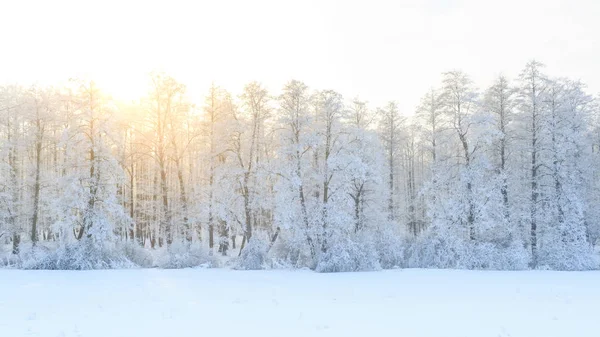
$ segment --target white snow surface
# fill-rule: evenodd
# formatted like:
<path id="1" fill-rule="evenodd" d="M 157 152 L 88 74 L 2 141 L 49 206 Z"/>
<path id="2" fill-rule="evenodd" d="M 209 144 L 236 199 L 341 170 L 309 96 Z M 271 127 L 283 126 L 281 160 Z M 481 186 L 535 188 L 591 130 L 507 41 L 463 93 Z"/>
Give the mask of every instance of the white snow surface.
<path id="1" fill-rule="evenodd" d="M 238 271 L 223 269 L 191 269 L 177 270 L 140 269 L 136 270 L 72 271 L 42 271 L 0 270 L 0 337 L 36 336 L 130 337 L 245 336 L 353 336 L 534 337 L 571 336 L 600 336 L 600 327 L 597 322 L 600 299 L 600 272 L 576 272 L 530 271 L 506 272 L 414 269 L 361 273 L 320 274 L 308 271 Z"/>

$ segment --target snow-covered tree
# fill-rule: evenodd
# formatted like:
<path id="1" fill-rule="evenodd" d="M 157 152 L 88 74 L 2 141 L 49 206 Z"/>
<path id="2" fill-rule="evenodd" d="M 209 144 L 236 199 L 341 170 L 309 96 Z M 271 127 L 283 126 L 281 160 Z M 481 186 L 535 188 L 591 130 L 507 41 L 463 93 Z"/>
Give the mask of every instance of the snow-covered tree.
<path id="1" fill-rule="evenodd" d="M 368 270 L 398 266 L 501 269 L 545 268 L 574 270 L 599 268 L 595 246 L 600 236 L 600 197 L 600 104 L 587 93 L 583 83 L 564 78 L 553 79 L 543 74 L 543 65 L 532 60 L 513 84 L 499 75 L 480 96 L 469 76 L 459 70 L 441 73 L 441 81 L 425 94 L 413 115 L 401 113 L 395 100 L 375 110 L 358 98 L 347 101 L 335 90 L 312 90 L 304 83 L 293 79 L 273 96 L 260 82 L 250 82 L 238 94 L 213 85 L 202 97 L 188 96 L 186 86 L 164 72 L 151 73 L 147 97 L 131 102 L 118 102 L 93 81 L 73 80 L 49 87 L 0 85 L 0 240 L 7 262 L 26 268 L 80 269 L 140 265 L 172 268 L 226 262 L 241 270 L 283 266 L 309 267 L 321 272 Z M 221 258 L 212 257 L 217 244 Z"/>
<path id="2" fill-rule="evenodd" d="M 540 178 L 543 174 L 544 167 L 541 162 L 542 150 L 545 146 L 545 138 L 543 126 L 543 121 L 545 113 L 543 106 L 543 98 L 545 94 L 547 85 L 547 78 L 542 72 L 543 64 L 536 61 L 530 61 L 520 75 L 520 109 L 523 119 L 523 124 L 525 136 L 528 140 L 528 144 L 522 146 L 529 154 L 530 158 L 528 184 L 530 186 L 529 215 L 529 244 L 532 256 L 532 266 L 537 266 L 538 251 L 538 228 L 543 212 L 540 195 Z"/>
<path id="3" fill-rule="evenodd" d="M 378 110 L 378 114 L 380 119 L 380 135 L 385 149 L 388 174 L 387 176 L 388 190 L 388 219 L 392 221 L 396 221 L 396 190 L 398 185 L 395 180 L 396 178 L 396 170 L 399 154 L 400 145 L 402 137 L 402 126 L 404 119 L 400 114 L 396 103 L 392 101 L 388 103 L 385 107 Z"/>

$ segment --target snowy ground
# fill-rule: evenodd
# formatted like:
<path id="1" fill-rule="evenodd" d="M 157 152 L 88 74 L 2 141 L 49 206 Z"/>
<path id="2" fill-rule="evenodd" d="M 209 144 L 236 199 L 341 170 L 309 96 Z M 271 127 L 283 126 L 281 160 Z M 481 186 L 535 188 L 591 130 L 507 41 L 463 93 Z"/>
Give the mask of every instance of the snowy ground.
<path id="1" fill-rule="evenodd" d="M 344 336 L 376 336 L 505 337 L 600 336 L 600 328 L 597 323 L 600 300 L 600 272 L 500 272 L 429 270 L 402 270 L 367 273 L 337 274 L 319 274 L 307 271 L 265 271 L 247 272 L 227 270 L 151 270 L 63 271 L 38 271 L 0 270 L 0 337 L 40 336 L 126 337 L 245 336 Z"/>

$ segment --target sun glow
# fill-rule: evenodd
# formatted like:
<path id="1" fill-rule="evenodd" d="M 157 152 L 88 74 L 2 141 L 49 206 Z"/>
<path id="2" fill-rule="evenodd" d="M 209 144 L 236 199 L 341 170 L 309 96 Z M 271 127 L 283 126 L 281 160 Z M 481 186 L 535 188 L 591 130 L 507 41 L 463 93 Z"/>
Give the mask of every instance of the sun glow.
<path id="1" fill-rule="evenodd" d="M 50 83 L 73 77 L 93 77 L 116 97 L 127 100 L 136 99 L 148 91 L 147 73 L 159 68 L 186 84 L 192 96 L 203 95 L 212 81 L 236 93 L 247 83 L 256 80 L 275 91 L 293 77 L 320 89 L 337 88 L 346 98 L 359 95 L 374 105 L 381 105 L 390 100 L 398 100 L 400 110 L 408 114 L 413 112 L 421 95 L 438 79 L 441 72 L 457 68 L 471 74 L 478 83 L 489 84 L 496 74 L 485 75 L 492 68 L 504 73 L 515 73 L 531 58 L 540 58 L 559 76 L 582 78 L 593 92 L 600 90 L 600 80 L 590 75 L 598 72 L 597 24 L 595 19 L 600 12 L 600 6 L 594 1 L 578 0 L 576 5 L 532 1 L 525 3 L 515 0 L 490 4 L 470 0 L 459 3 L 451 1 L 337 1 L 333 0 L 293 2 L 271 0 L 243 1 L 239 0 L 146 2 L 109 0 L 100 2 L 58 0 L 54 1 L 5 1 L 0 16 L 0 30 L 5 53 L 0 54 L 0 81 L 27 83 L 36 81 Z M 547 32 L 533 40 L 525 33 L 530 21 Z M 510 46 L 498 51 L 497 42 L 510 38 Z M 543 16 L 535 15 L 539 8 L 545 8 Z M 507 17 L 513 18 L 511 26 L 504 23 Z"/>
<path id="2" fill-rule="evenodd" d="M 99 76 L 93 77 L 101 88 L 108 94 L 115 99 L 120 101 L 127 102 L 138 101 L 147 95 L 148 91 L 148 86 L 147 75 L 135 76 L 128 76 L 120 75 L 112 76 Z"/>

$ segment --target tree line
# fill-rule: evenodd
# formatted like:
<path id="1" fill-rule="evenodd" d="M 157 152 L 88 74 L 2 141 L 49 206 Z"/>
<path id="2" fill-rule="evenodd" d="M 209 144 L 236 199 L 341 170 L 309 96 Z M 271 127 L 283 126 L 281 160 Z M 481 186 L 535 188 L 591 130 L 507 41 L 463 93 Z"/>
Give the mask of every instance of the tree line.
<path id="1" fill-rule="evenodd" d="M 334 90 L 313 90 L 301 81 L 291 80 L 277 93 L 270 92 L 259 82 L 248 83 L 237 96 L 213 84 L 200 104 L 193 104 L 186 86 L 167 74 L 156 72 L 149 76 L 148 94 L 137 102 L 118 102 L 92 81 L 76 80 L 50 87 L 10 85 L 0 86 L 0 234 L 13 255 L 41 246 L 52 249 L 63 246 L 134 244 L 147 250 L 166 250 L 175 245 L 225 256 L 257 255 L 291 264 L 328 271 L 368 269 L 398 266 L 515 269 L 546 267 L 557 269 L 591 269 L 599 267 L 594 247 L 600 233 L 600 215 L 598 210 L 600 137 L 597 102 L 580 81 L 548 76 L 540 62 L 530 61 L 513 81 L 502 75 L 482 91 L 461 70 L 442 73 L 440 83 L 425 93 L 415 113 L 400 112 L 395 100 L 377 108 L 358 98 L 346 99 Z"/>

